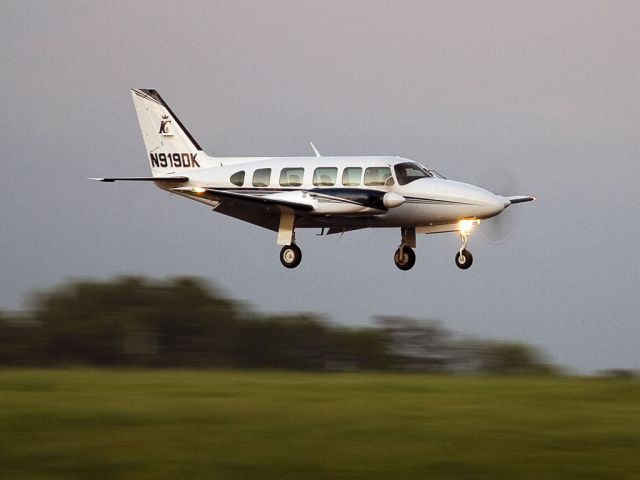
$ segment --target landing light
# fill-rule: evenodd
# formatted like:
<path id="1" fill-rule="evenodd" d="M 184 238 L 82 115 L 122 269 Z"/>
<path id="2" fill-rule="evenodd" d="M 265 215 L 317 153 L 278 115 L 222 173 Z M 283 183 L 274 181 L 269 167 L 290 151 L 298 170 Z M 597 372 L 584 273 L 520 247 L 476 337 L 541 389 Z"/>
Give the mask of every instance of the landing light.
<path id="1" fill-rule="evenodd" d="M 480 223 L 480 221 L 476 219 L 472 220 L 464 219 L 466 220 L 460 220 L 458 226 L 459 231 L 463 233 L 468 234 L 470 233 L 474 226 Z"/>
<path id="2" fill-rule="evenodd" d="M 193 189 L 192 187 L 192 192 L 197 193 L 203 193 L 207 190 L 205 188 L 201 187 L 194 187 Z"/>

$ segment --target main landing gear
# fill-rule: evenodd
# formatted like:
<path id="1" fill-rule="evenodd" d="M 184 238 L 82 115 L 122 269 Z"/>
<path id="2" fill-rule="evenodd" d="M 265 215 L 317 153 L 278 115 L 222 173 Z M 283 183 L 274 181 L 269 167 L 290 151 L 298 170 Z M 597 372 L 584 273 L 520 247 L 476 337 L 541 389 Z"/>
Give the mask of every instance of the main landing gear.
<path id="1" fill-rule="evenodd" d="M 301 249 L 295 244 L 295 214 L 289 209 L 282 207 L 279 225 L 277 245 L 284 245 L 280 252 L 280 260 L 283 266 L 287 268 L 292 269 L 298 266 L 302 259 L 302 254 Z"/>
<path id="2" fill-rule="evenodd" d="M 414 228 L 401 228 L 401 242 L 398 248 L 394 254 L 394 261 L 396 266 L 400 269 L 404 271 L 410 270 L 415 265 L 416 257 L 414 250 L 412 249 L 416 247 L 416 233 Z"/>
<path id="3" fill-rule="evenodd" d="M 294 243 L 283 247 L 280 252 L 280 260 L 283 266 L 291 269 L 297 267 L 300 263 L 302 259 L 302 253 L 300 248 Z"/>

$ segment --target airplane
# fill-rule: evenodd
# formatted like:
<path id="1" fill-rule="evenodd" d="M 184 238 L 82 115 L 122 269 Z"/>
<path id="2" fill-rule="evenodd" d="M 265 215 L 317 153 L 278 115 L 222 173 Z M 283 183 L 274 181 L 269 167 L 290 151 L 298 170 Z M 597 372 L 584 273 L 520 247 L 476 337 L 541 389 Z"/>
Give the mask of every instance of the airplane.
<path id="1" fill-rule="evenodd" d="M 474 185 L 453 181 L 413 160 L 390 156 L 322 156 L 311 142 L 315 157 L 218 157 L 207 155 L 155 89 L 132 89 L 131 93 L 151 170 L 151 177 L 104 177 L 90 179 L 103 182 L 127 181 L 152 182 L 162 190 L 208 205 L 216 212 L 277 232 L 277 245 L 281 246 L 280 259 L 283 266 L 292 269 L 300 264 L 303 254 L 296 242 L 295 231 L 300 228 L 319 228 L 321 236 L 368 228 L 400 228 L 401 239 L 392 259 L 400 270 L 409 270 L 415 265 L 416 235 L 453 232 L 460 237 L 460 245 L 455 256 L 455 263 L 461 269 L 469 269 L 474 258 L 467 248 L 469 235 L 481 221 L 498 215 L 511 205 L 536 200 L 531 196 L 501 196 Z"/>

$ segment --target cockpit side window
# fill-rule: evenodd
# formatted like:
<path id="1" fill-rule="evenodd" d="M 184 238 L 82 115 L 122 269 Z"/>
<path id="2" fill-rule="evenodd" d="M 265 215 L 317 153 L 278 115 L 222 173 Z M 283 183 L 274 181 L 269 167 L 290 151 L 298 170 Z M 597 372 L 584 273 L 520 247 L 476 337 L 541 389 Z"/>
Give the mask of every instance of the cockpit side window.
<path id="1" fill-rule="evenodd" d="M 421 178 L 429 178 L 433 176 L 431 173 L 416 163 L 410 162 L 395 164 L 394 168 L 399 185 L 405 185 L 414 181 Z"/>
<path id="2" fill-rule="evenodd" d="M 245 171 L 241 171 L 234 173 L 230 178 L 230 182 L 235 185 L 238 186 L 242 186 L 244 183 L 245 175 Z"/>

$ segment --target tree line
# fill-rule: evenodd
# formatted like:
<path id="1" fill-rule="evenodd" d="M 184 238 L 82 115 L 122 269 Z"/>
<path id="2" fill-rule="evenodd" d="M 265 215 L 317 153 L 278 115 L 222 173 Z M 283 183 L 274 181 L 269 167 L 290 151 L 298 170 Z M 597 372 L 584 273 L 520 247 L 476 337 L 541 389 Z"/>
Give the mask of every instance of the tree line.
<path id="1" fill-rule="evenodd" d="M 370 326 L 357 328 L 335 325 L 314 314 L 263 315 L 230 298 L 200 279 L 191 277 L 173 278 L 160 281 L 137 277 L 122 277 L 107 281 L 75 281 L 35 295 L 28 310 L 16 313 L 0 312 L 0 366 L 77 366 L 284 369 L 322 371 L 388 370 L 509 374 L 550 373 L 556 369 L 546 361 L 537 349 L 522 343 L 490 341 L 466 338 L 456 335 L 434 322 L 421 322 L 403 317 L 377 317 Z"/>

